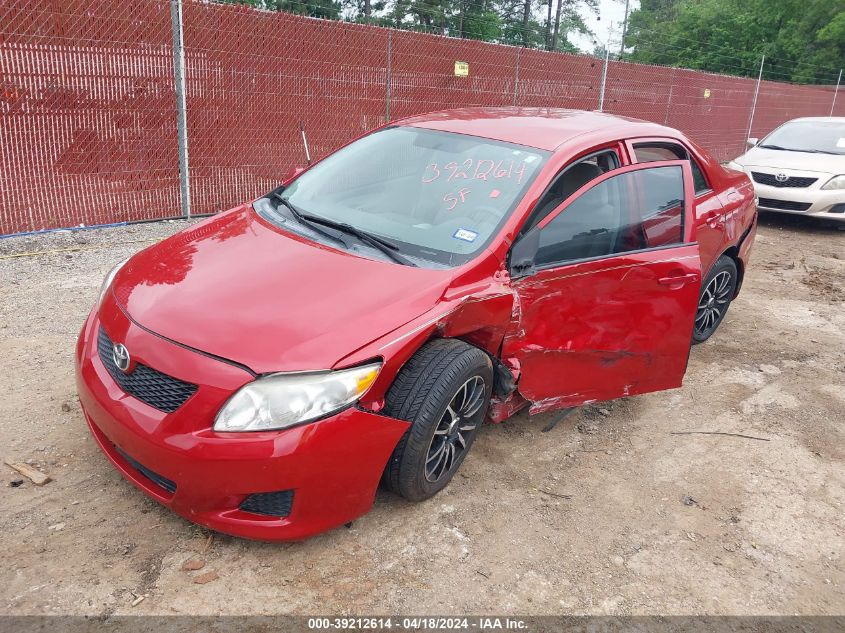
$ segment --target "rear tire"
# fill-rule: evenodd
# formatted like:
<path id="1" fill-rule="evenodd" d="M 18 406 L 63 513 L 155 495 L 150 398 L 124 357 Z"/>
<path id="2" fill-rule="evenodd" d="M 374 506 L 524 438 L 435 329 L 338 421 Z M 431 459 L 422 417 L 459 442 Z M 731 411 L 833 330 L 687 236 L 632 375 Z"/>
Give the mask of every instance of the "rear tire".
<path id="1" fill-rule="evenodd" d="M 723 254 L 716 262 L 702 285 L 696 312 L 692 342 L 697 344 L 705 341 L 713 335 L 725 316 L 736 291 L 738 276 L 737 266 L 733 259 Z"/>
<path id="2" fill-rule="evenodd" d="M 436 339 L 424 345 L 403 367 L 387 394 L 384 412 L 388 415 L 411 422 L 411 426 L 399 441 L 386 467 L 384 480 L 388 488 L 410 501 L 421 501 L 432 497 L 449 483 L 471 447 L 488 408 L 493 382 L 492 362 L 486 353 L 461 341 L 452 339 Z"/>

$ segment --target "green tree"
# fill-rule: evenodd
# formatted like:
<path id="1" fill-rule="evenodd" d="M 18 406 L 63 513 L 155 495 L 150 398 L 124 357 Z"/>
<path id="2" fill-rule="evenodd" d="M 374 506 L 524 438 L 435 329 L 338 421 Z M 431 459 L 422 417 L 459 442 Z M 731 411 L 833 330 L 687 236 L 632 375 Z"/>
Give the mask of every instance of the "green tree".
<path id="1" fill-rule="evenodd" d="M 535 14 L 540 7 L 537 0 L 500 0 L 497 4 L 497 12 L 501 18 L 502 32 L 500 42 L 512 45 L 535 48 L 544 46 L 545 30 L 544 25 L 537 20 Z"/>
<path id="2" fill-rule="evenodd" d="M 455 36 L 464 38 L 478 39 L 484 41 L 498 41 L 502 35 L 502 21 L 500 16 L 487 0 L 458 0 L 457 16 L 453 18 Z"/>
<path id="3" fill-rule="evenodd" d="M 586 11 L 597 12 L 598 0 L 498 0 L 497 11 L 501 17 L 502 31 L 500 42 L 526 47 L 572 52 L 577 52 L 577 48 L 567 38 L 568 33 L 577 32 L 592 35 L 586 25 L 582 14 Z"/>
<path id="4" fill-rule="evenodd" d="M 845 3 L 839 0 L 641 0 L 640 8 L 631 13 L 625 45 L 630 52 L 628 59 L 641 62 L 671 65 L 722 73 L 755 76 L 758 70 L 761 56 L 766 54 L 764 77 L 776 80 L 831 83 L 845 59 Z"/>
<path id="5" fill-rule="evenodd" d="M 576 52 L 567 35 L 573 32 L 589 33 L 581 14 L 585 10 L 596 12 L 598 0 L 212 0 L 220 3 L 241 4 L 264 10 L 282 11 L 327 19 L 354 21 L 452 36 L 527 47 Z"/>
<path id="6" fill-rule="evenodd" d="M 567 36 L 570 32 L 576 32 L 587 35 L 591 34 L 582 17 L 582 11 L 586 10 L 598 14 L 598 0 L 556 0 L 556 11 L 553 26 L 550 19 L 547 29 L 550 33 L 547 39 L 547 50 L 561 50 L 569 52 L 577 52 L 577 48 L 568 41 Z M 554 0 L 549 0 L 550 4 Z"/>
<path id="7" fill-rule="evenodd" d="M 214 0 L 224 4 L 240 4 L 260 9 L 292 13 L 312 17 L 336 20 L 341 19 L 342 3 L 338 0 Z"/>

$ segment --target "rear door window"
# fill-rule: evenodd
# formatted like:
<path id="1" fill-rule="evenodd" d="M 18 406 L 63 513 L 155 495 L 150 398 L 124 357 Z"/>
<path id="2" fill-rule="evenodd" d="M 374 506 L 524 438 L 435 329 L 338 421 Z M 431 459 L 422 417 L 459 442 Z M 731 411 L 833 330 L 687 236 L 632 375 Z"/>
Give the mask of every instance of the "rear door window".
<path id="1" fill-rule="evenodd" d="M 711 190 L 703 171 L 694 157 L 680 144 L 668 142 L 651 142 L 647 143 L 637 143 L 633 145 L 637 163 L 677 160 L 689 160 L 693 177 L 695 194 L 699 195 Z"/>

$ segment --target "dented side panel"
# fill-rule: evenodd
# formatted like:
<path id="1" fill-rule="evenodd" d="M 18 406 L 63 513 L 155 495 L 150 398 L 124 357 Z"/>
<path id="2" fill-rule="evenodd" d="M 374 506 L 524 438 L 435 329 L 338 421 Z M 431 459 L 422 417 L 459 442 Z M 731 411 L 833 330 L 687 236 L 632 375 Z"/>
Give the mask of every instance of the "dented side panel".
<path id="1" fill-rule="evenodd" d="M 532 403 L 532 413 L 680 386 L 685 371 L 699 293 L 701 271 L 697 244 L 689 244 L 677 247 L 633 253 L 596 261 L 581 262 L 542 271 L 514 283 L 514 289 L 519 296 L 517 319 L 503 342 L 503 358 L 517 360 L 520 366 L 519 393 Z"/>
<path id="2" fill-rule="evenodd" d="M 347 367 L 380 357 L 385 365 L 362 403 L 365 408 L 377 411 L 383 406 L 385 396 L 395 377 L 411 356 L 431 338 L 451 338 L 462 339 L 497 358 L 504 337 L 511 327 L 515 294 L 511 286 L 510 279 L 495 256 L 490 254 L 477 264 L 470 274 L 455 280 L 434 308 L 393 331 L 373 341 L 337 362 L 333 368 Z"/>
<path id="3" fill-rule="evenodd" d="M 513 294 L 509 288 L 501 288 L 498 293 L 471 297 L 461 302 L 441 324 L 440 333 L 443 337 L 460 338 L 486 351 L 493 356 L 497 356 L 504 336 L 510 324 L 513 301 Z"/>

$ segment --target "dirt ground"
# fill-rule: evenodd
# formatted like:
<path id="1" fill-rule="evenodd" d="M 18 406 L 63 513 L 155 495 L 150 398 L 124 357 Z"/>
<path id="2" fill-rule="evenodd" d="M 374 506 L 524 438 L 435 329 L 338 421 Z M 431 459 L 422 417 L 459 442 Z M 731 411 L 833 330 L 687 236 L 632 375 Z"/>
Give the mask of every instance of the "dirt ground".
<path id="1" fill-rule="evenodd" d="M 372 511 L 352 525 L 298 544 L 263 544 L 207 533 L 152 502 L 118 475 L 88 436 L 74 391 L 72 361 L 75 338 L 106 270 L 135 250 L 185 225 L 165 223 L 0 240 L 0 444 L 4 455 L 30 461 L 54 478 L 43 487 L 10 484 L 21 477 L 3 465 L 0 472 L 0 612 L 10 614 L 422 614 L 845 614 L 845 282 L 845 233 L 798 218 L 764 217 L 742 293 L 713 340 L 693 349 L 684 388 L 581 408 L 548 433 L 541 433 L 552 415 L 520 415 L 502 425 L 485 427 L 455 481 L 435 499 L 413 505 L 381 491 Z M 671 435 L 684 430 L 720 431 L 755 436 L 769 441 L 718 435 Z M 206 561 L 202 571 L 180 570 L 190 557 Z M 9 253 L 84 248 L 9 259 Z M 193 579 L 211 570 L 220 577 L 203 585 Z"/>

